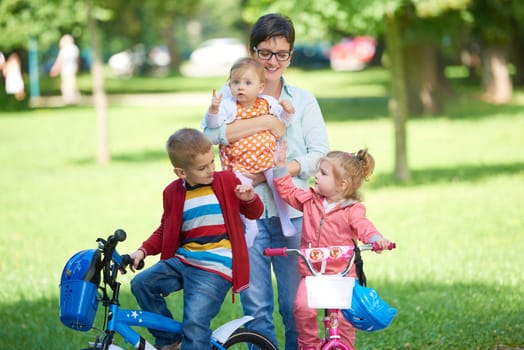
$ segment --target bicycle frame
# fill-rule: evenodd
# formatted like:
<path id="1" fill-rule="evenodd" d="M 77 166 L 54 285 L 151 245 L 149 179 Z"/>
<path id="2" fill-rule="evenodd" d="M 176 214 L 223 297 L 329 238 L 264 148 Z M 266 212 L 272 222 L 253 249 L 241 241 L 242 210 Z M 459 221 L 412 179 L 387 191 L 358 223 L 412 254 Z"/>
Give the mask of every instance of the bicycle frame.
<path id="1" fill-rule="evenodd" d="M 142 338 L 132 327 L 134 326 L 150 328 L 182 335 L 182 323 L 173 319 L 155 313 L 134 309 L 123 309 L 119 308 L 118 297 L 120 285 L 118 282 L 113 292 L 114 295 L 109 306 L 109 320 L 106 329 L 106 333 L 108 332 L 112 334 L 117 333 L 121 335 L 124 340 L 139 350 L 141 343 L 144 350 L 155 350 L 157 349 Z M 213 332 L 210 341 L 212 345 L 219 349 L 225 349 L 221 346 L 236 329 L 253 319 L 253 316 L 245 316 L 228 322 Z M 113 261 L 119 261 L 120 259 L 116 250 L 113 255 Z"/>
<path id="2" fill-rule="evenodd" d="M 264 250 L 264 255 L 271 256 L 278 256 L 297 255 L 303 260 L 314 278 L 320 276 L 324 276 L 323 271 L 319 271 L 314 268 L 313 263 L 321 262 L 323 267 L 326 261 L 332 261 L 340 259 L 348 259 L 347 264 L 343 271 L 333 275 L 334 276 L 344 277 L 348 274 L 354 263 L 356 251 L 381 251 L 380 247 L 374 242 L 369 244 L 359 245 L 358 247 L 348 246 L 333 246 L 321 248 L 306 248 L 298 249 L 276 248 L 269 248 Z M 323 323 L 324 327 L 324 338 L 321 343 L 321 350 L 328 350 L 337 349 L 342 350 L 350 350 L 349 346 L 345 344 L 340 340 L 339 327 L 339 308 L 324 308 L 324 313 Z M 392 243 L 386 248 L 389 250 L 394 249 L 396 244 Z"/>
<path id="3" fill-rule="evenodd" d="M 182 334 L 182 324 L 175 320 L 154 313 L 131 309 L 121 309 L 116 304 L 111 304 L 109 311 L 112 316 L 106 328 L 106 332 L 117 333 L 121 335 L 124 340 L 139 350 L 141 342 L 144 350 L 156 350 L 156 348 L 143 339 L 138 332 L 131 328 L 134 326 L 152 328 L 178 334 Z M 253 319 L 252 315 L 230 321 L 214 331 L 210 343 L 218 349 L 226 349 L 221 346 L 236 329 Z M 113 346 L 111 349 L 118 349 Z"/>
<path id="4" fill-rule="evenodd" d="M 120 334 L 125 341 L 137 349 L 144 350 L 158 350 L 131 327 L 144 327 L 182 335 L 182 323 L 173 319 L 155 313 L 134 309 L 126 309 L 120 308 L 119 297 L 121 284 L 117 280 L 119 271 L 125 271 L 125 267 L 132 264 L 132 259 L 127 255 L 120 255 L 116 250 L 116 246 L 119 241 L 125 240 L 127 234 L 122 230 L 118 230 L 106 240 L 100 238 L 97 240 L 100 253 L 93 254 L 93 261 L 88 262 L 90 269 L 83 280 L 74 280 L 73 283 L 91 283 L 98 284 L 97 289 L 101 289 L 104 294 L 96 296 L 96 303 L 103 305 L 107 311 L 104 317 L 104 335 L 102 340 L 97 336 L 96 341 L 90 344 L 92 349 L 113 350 L 122 350 L 119 346 L 113 344 L 114 333 Z M 63 282 L 67 290 L 63 293 L 70 299 L 63 301 L 61 292 L 60 308 L 60 318 L 65 325 L 76 330 L 85 331 L 90 329 L 96 313 L 96 308 L 89 310 L 91 319 L 86 321 L 84 307 L 75 305 L 64 307 L 63 304 L 71 300 L 86 298 L 94 298 L 87 303 L 80 301 L 78 305 L 89 305 L 95 302 L 95 293 L 85 293 L 86 287 L 76 290 L 74 286 L 67 285 L 65 281 L 61 281 L 61 289 Z M 224 344 L 236 330 L 255 318 L 251 316 L 243 316 L 243 317 L 229 321 L 212 332 L 210 343 L 216 350 L 225 350 Z M 72 276 L 87 262 L 83 260 L 67 264 L 62 276 Z M 62 315 L 66 312 L 81 310 L 78 315 Z M 108 296 L 108 287 L 112 291 L 112 295 Z M 82 251 L 73 256 L 71 260 L 81 253 L 86 251 Z M 99 286 L 100 282 L 103 282 L 103 288 Z M 144 267 L 142 262 L 138 269 Z M 102 280 L 100 281 L 100 274 L 102 274 Z"/>

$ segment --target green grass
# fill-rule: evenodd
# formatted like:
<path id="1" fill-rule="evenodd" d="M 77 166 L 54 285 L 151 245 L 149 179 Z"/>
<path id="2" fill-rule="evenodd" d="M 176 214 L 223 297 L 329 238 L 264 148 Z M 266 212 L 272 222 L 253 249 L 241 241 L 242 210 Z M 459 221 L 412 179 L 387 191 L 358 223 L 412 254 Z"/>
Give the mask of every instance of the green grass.
<path id="1" fill-rule="evenodd" d="M 443 115 L 433 118 L 418 118 L 408 122 L 409 165 L 412 172 L 412 183 L 398 186 L 392 179 L 394 133 L 387 112 L 385 93 L 388 75 L 380 69 L 357 73 L 303 72 L 291 71 L 287 79 L 317 93 L 325 115 L 332 148 L 353 151 L 365 145 L 376 158 L 376 172 L 363 189 L 369 216 L 383 233 L 398 244 L 399 249 L 379 255 L 366 254 L 364 258 L 369 285 L 377 289 L 382 298 L 398 309 L 398 315 L 391 327 L 383 332 L 357 335 L 358 349 L 499 349 L 524 347 L 524 254 L 524 218 L 524 93 L 517 90 L 514 103 L 507 106 L 488 106 L 471 95 L 455 99 Z M 128 239 L 120 245 L 120 252 L 133 251 L 156 226 L 159 220 L 162 188 L 174 177 L 163 150 L 164 142 L 172 131 L 184 126 L 197 127 L 205 106 L 179 106 L 171 107 L 138 107 L 112 106 L 109 111 L 112 162 L 105 167 L 95 163 L 95 114 L 92 108 L 43 109 L 14 113 L 0 113 L 0 161 L 3 165 L 0 180 L 0 296 L 1 344 L 11 349 L 80 349 L 92 338 L 93 332 L 81 333 L 66 329 L 58 320 L 58 286 L 60 274 L 67 259 L 78 250 L 95 247 L 95 240 L 121 227 L 128 232 Z M 241 315 L 238 296 L 234 305 L 228 297 L 216 323 Z M 123 276 L 122 304 L 128 307 L 137 306 L 127 286 L 132 275 Z M 183 78 L 138 82 L 145 86 L 159 85 L 156 91 L 167 92 L 170 85 Z M 208 85 L 222 81 L 193 81 L 194 90 L 208 91 Z M 176 315 L 180 315 L 180 296 L 168 298 Z M 133 91 L 141 91 L 133 78 L 125 84 Z M 280 341 L 282 330 L 280 318 L 275 314 Z M 157 260 L 148 257 L 148 266 Z M 177 87 L 173 91 L 187 91 Z"/>

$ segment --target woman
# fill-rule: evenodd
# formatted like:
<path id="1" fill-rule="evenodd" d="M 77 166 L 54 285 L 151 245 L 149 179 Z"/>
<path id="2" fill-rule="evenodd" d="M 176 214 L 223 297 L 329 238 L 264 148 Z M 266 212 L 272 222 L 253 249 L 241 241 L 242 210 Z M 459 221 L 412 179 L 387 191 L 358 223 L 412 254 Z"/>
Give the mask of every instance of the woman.
<path id="1" fill-rule="evenodd" d="M 251 30 L 249 47 L 250 53 L 265 67 L 265 85 L 263 94 L 271 96 L 278 100 L 290 100 L 293 105 L 295 112 L 292 122 L 287 128 L 274 116 L 266 116 L 236 121 L 213 130 L 209 129 L 205 131 L 208 137 L 215 143 L 227 144 L 260 131 L 269 129 L 278 137 L 285 136 L 287 143 L 287 167 L 296 185 L 305 189 L 309 187 L 309 178 L 314 173 L 318 160 L 328 152 L 329 148 L 326 129 L 318 102 L 312 94 L 300 88 L 288 85 L 282 76 L 290 64 L 295 36 L 293 24 L 288 17 L 278 14 L 268 14 L 259 18 Z M 298 350 L 296 328 L 293 313 L 294 301 L 299 281 L 299 277 L 296 257 L 265 257 L 262 252 L 266 248 L 276 248 L 280 247 L 299 248 L 302 224 L 302 212 L 290 209 L 291 220 L 298 234 L 290 237 L 284 236 L 271 190 L 265 181 L 261 173 L 254 178 L 255 189 L 263 201 L 265 208 L 264 214 L 257 220 L 258 232 L 253 246 L 249 249 L 250 267 L 250 287 L 240 294 L 244 313 L 256 317 L 248 326 L 264 334 L 277 344 L 273 315 L 274 303 L 271 271 L 272 267 L 277 281 L 279 310 L 285 327 L 285 350 Z M 222 90 L 224 96 L 232 95 L 228 88 Z"/>

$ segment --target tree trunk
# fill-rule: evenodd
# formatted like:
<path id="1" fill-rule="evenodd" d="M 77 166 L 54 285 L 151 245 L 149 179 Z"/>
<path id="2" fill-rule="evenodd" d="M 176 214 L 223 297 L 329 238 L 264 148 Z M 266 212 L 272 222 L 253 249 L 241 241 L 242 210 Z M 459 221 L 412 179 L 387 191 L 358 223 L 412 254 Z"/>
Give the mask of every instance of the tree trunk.
<path id="1" fill-rule="evenodd" d="M 90 42 L 92 50 L 92 61 L 91 70 L 94 102 L 96 113 L 96 142 L 97 148 L 96 159 L 99 164 L 106 164 L 110 162 L 110 156 L 108 144 L 108 129 L 107 106 L 107 98 L 104 85 L 104 76 L 98 32 L 98 28 L 96 20 L 93 16 L 93 1 L 88 1 L 87 15 L 88 17 L 88 26 L 90 37 Z"/>
<path id="2" fill-rule="evenodd" d="M 482 65 L 482 81 L 484 92 L 484 100 L 492 103 L 501 104 L 509 103 L 512 98 L 512 84 L 508 68 L 508 51 L 507 47 L 488 43 L 484 45 L 481 53 Z"/>
<path id="3" fill-rule="evenodd" d="M 179 71 L 181 62 L 180 57 L 177 50 L 176 40 L 174 34 L 174 26 L 175 22 L 174 18 L 171 20 L 166 22 L 166 23 L 161 30 L 161 32 L 164 43 L 168 49 L 170 56 L 171 60 L 170 65 L 170 69 L 173 71 Z"/>
<path id="4" fill-rule="evenodd" d="M 513 55 L 513 63 L 515 67 L 515 75 L 514 82 L 516 86 L 524 86 L 524 29 L 516 32 L 516 39 L 513 41 L 515 44 Z"/>
<path id="5" fill-rule="evenodd" d="M 401 38 L 399 28 L 398 18 L 394 14 L 386 15 L 386 35 L 385 33 L 386 48 L 389 54 L 391 64 L 390 68 L 392 79 L 392 88 L 389 106 L 391 116 L 393 120 L 395 132 L 395 164 L 394 175 L 396 180 L 404 183 L 410 181 L 410 174 L 407 159 L 407 145 L 406 126 L 408 115 L 408 109 L 407 96 Z"/>
<path id="6" fill-rule="evenodd" d="M 407 85 L 408 101 L 408 106 L 410 115 L 433 115 L 441 112 L 443 108 L 441 89 L 439 85 L 440 81 L 438 71 L 439 67 L 438 63 L 438 54 L 436 48 L 428 41 L 420 41 L 416 43 L 403 48 L 404 65 Z"/>

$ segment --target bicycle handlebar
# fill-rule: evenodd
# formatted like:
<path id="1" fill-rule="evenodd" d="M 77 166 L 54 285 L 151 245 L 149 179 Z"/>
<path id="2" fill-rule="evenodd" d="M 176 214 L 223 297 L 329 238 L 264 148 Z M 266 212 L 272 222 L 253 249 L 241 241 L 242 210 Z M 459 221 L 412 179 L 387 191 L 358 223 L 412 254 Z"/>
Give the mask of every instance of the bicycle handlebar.
<path id="1" fill-rule="evenodd" d="M 119 242 L 123 242 L 127 237 L 126 232 L 122 229 L 118 229 L 105 240 L 98 238 L 96 242 L 99 242 L 99 247 L 103 252 L 105 256 L 111 256 L 111 260 L 113 260 L 119 267 L 124 268 L 129 265 L 133 265 L 134 261 L 129 254 L 120 255 L 116 250 L 116 247 Z M 136 269 L 141 270 L 145 265 L 144 261 L 142 259 Z"/>
<path id="2" fill-rule="evenodd" d="M 264 255 L 269 256 L 287 256 L 289 251 L 298 251 L 295 249 L 289 249 L 286 247 L 282 247 L 284 248 L 266 248 L 263 252 Z M 390 243 L 386 249 L 381 249 L 379 245 L 375 242 L 368 244 L 360 245 L 359 248 L 362 251 L 369 250 L 374 251 L 391 250 L 395 248 L 396 248 L 396 244 L 392 242 Z M 299 254 L 294 254 L 297 255 L 301 255 Z"/>
<path id="3" fill-rule="evenodd" d="M 287 247 L 282 247 L 284 248 L 268 248 L 264 249 L 263 254 L 263 255 L 270 256 L 287 256 Z"/>
<path id="4" fill-rule="evenodd" d="M 126 255 L 122 255 L 122 261 L 124 266 L 132 265 L 134 264 L 134 260 L 131 258 L 129 254 L 124 254 Z M 136 270 L 141 270 L 145 265 L 144 260 L 141 260 L 136 268 Z"/>
<path id="5" fill-rule="evenodd" d="M 109 244 L 115 245 L 115 247 L 117 243 L 120 242 L 124 241 L 127 237 L 127 235 L 125 231 L 121 229 L 116 229 L 118 230 L 115 230 L 114 234 L 109 236 L 107 240 Z"/>
<path id="6" fill-rule="evenodd" d="M 266 248 L 263 252 L 264 255 L 269 256 L 286 256 L 291 254 L 299 256 L 305 263 L 310 272 L 314 275 L 318 275 L 322 274 L 313 267 L 312 263 L 330 260 L 336 260 L 342 258 L 347 258 L 348 262 L 346 268 L 338 274 L 345 276 L 349 271 L 353 263 L 355 256 L 355 247 L 351 246 L 331 246 L 329 247 L 321 247 L 297 249 L 279 248 Z M 372 251 L 379 252 L 383 250 L 391 250 L 396 248 L 396 244 L 392 242 L 385 249 L 381 249 L 377 242 L 360 245 L 358 247 L 359 251 Z"/>

